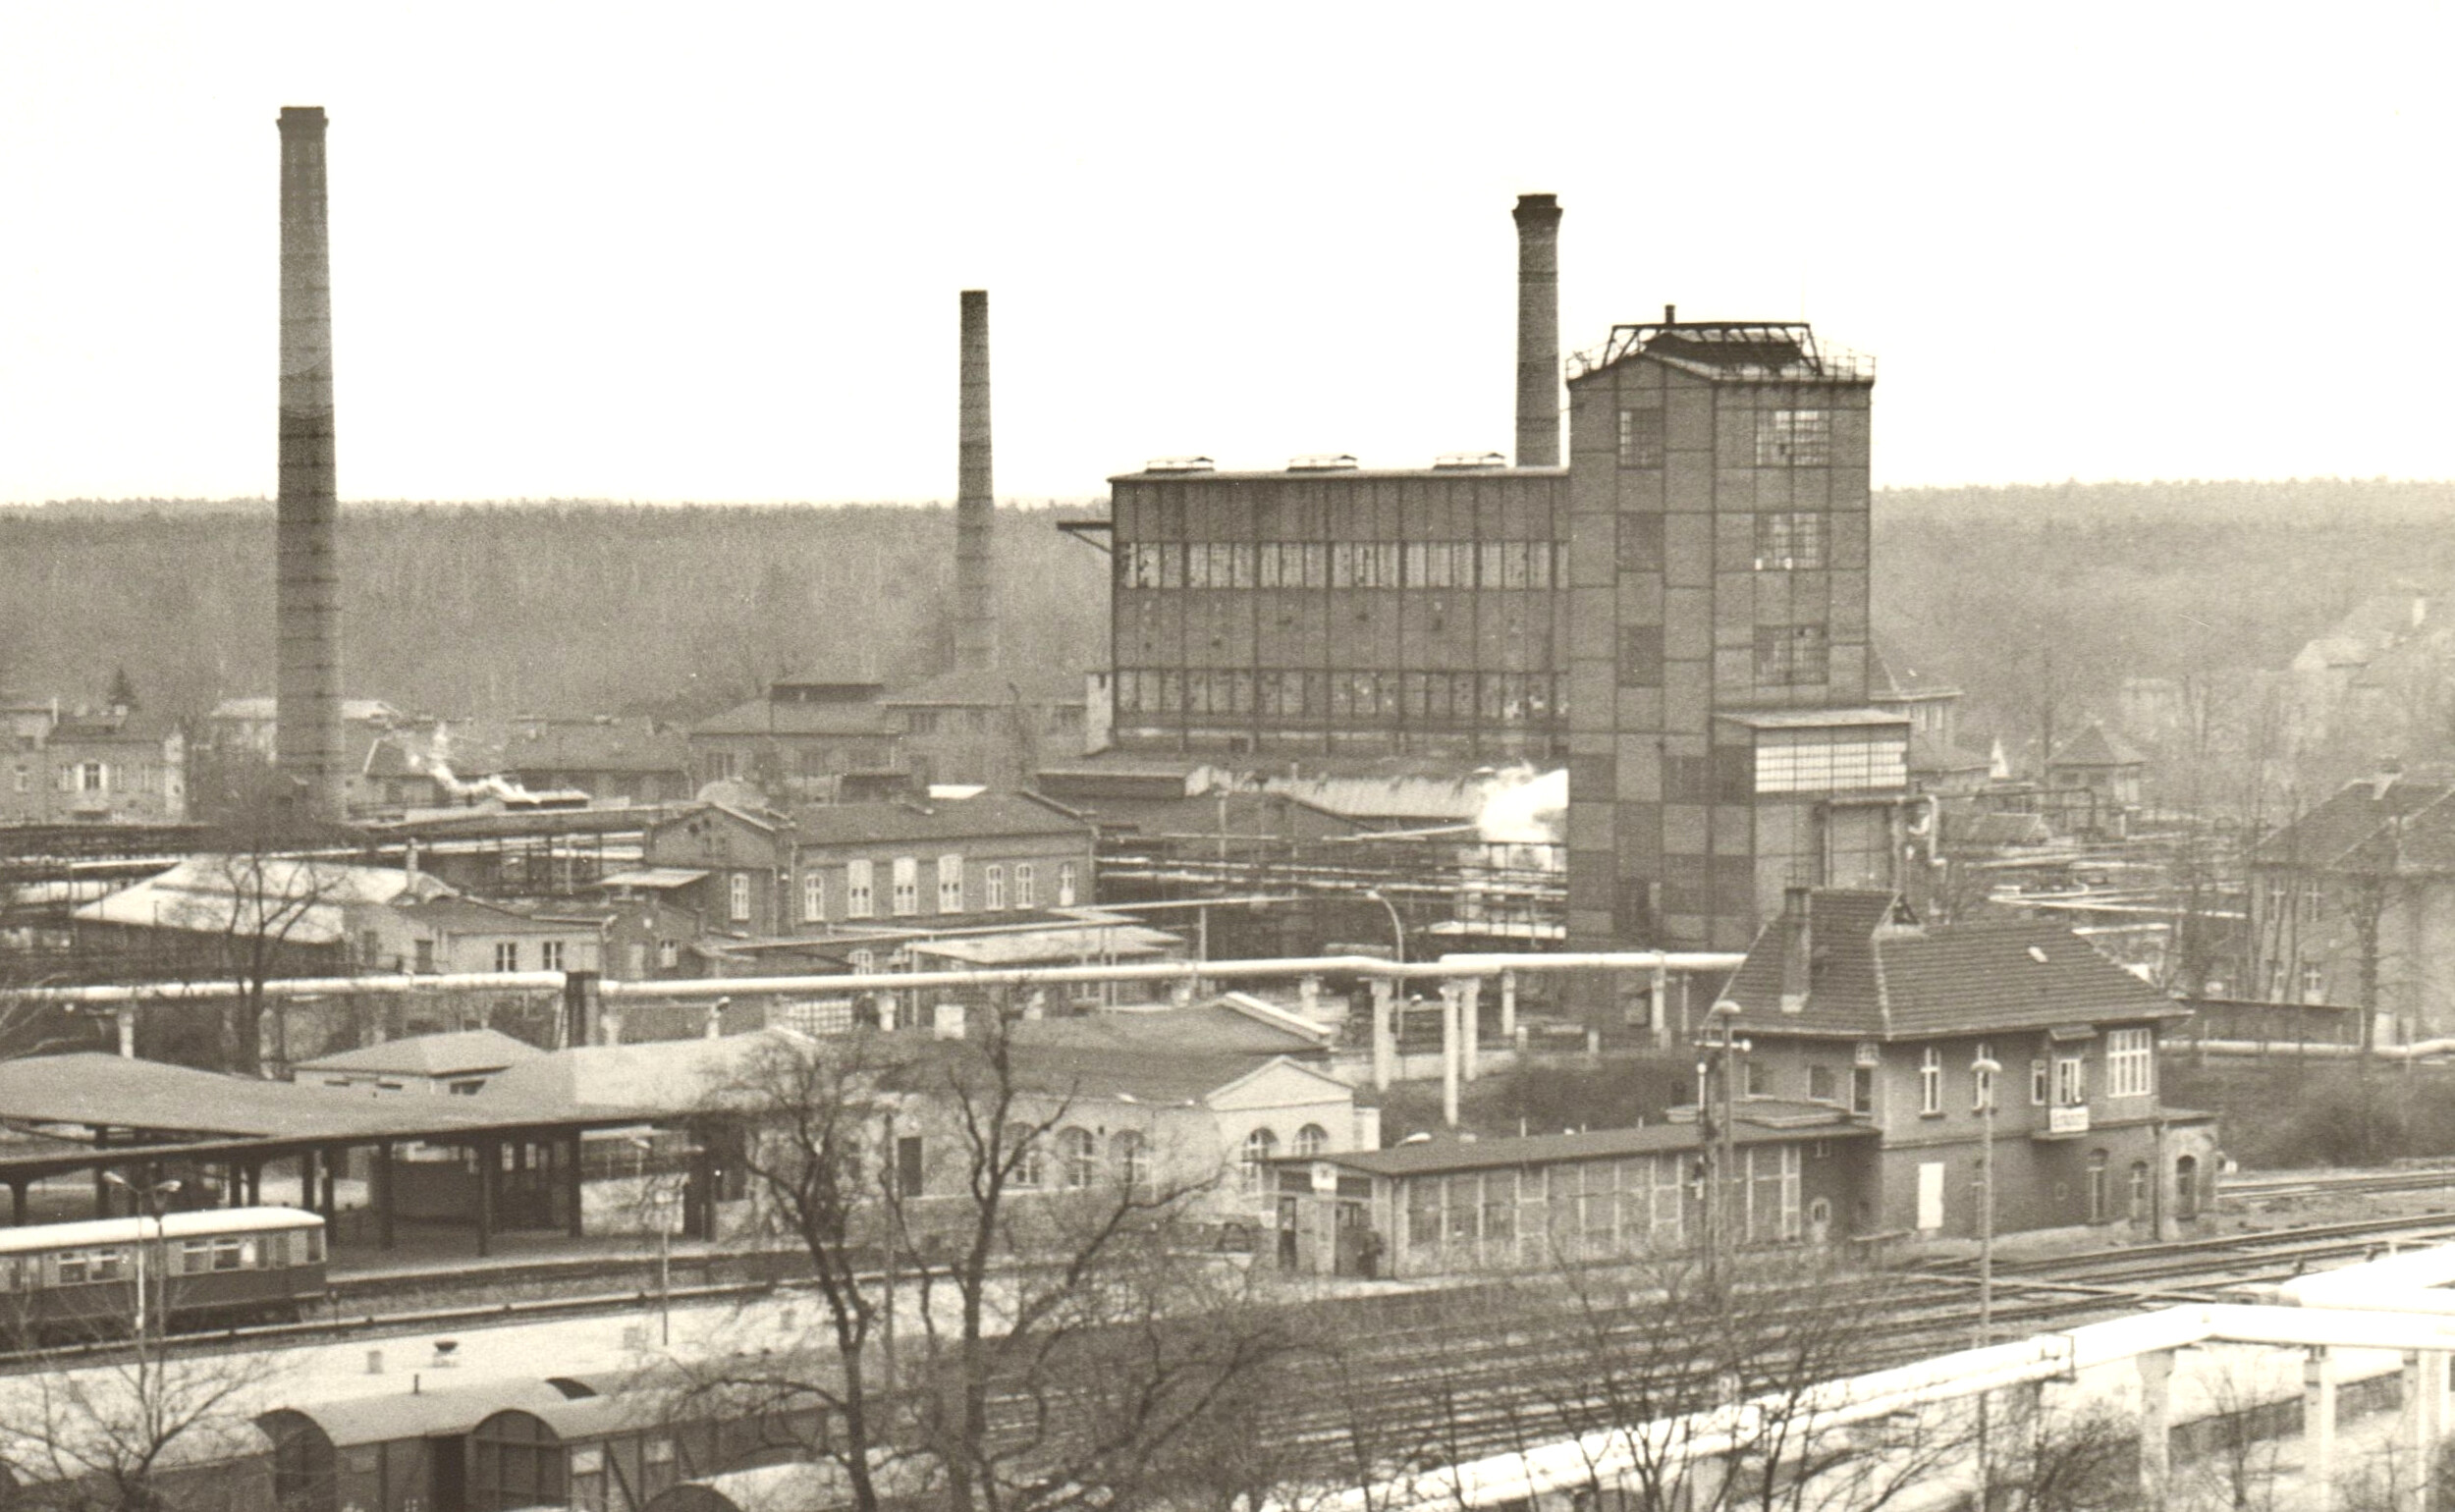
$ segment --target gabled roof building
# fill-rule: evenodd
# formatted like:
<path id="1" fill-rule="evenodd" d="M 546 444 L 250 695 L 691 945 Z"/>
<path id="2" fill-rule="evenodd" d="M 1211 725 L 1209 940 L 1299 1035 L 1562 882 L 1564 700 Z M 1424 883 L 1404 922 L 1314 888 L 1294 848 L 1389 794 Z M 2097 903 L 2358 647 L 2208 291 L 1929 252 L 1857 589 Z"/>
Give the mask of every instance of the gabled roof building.
<path id="1" fill-rule="evenodd" d="M 2213 1194 L 2214 1128 L 2209 1115 L 2167 1108 L 2157 1091 L 2158 1037 L 2188 1011 L 2064 926 L 2035 920 L 1991 918 L 1930 927 L 1915 922 L 1890 891 L 1793 890 L 1724 988 L 1734 1035 L 1746 1043 L 1736 1085 L 1742 1099 L 1793 1100 L 1835 1109 L 1876 1131 L 1847 1231 L 1975 1234 L 1974 1178 L 1987 1135 L 1985 1059 L 2000 1066 L 1991 1082 L 1999 1229 L 2125 1223 L 2165 1234 L 2203 1213 Z"/>

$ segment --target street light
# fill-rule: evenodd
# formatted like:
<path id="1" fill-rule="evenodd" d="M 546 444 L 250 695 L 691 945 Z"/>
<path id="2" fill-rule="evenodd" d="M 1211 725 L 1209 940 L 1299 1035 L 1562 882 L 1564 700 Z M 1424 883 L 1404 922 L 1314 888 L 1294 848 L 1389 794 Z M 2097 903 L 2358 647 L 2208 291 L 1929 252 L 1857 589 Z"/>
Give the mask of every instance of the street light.
<path id="1" fill-rule="evenodd" d="M 654 1205 L 647 1202 L 646 1160 L 655 1143 L 649 1136 L 632 1135 L 627 1142 L 637 1151 L 636 1172 L 643 1210 L 654 1210 L 659 1251 L 658 1303 L 660 1323 L 660 1344 L 670 1345 L 670 1227 L 665 1210 L 666 1200 L 661 1189 Z"/>
<path id="2" fill-rule="evenodd" d="M 1980 1091 L 1983 1131 L 1981 1173 L 1980 1330 L 1979 1343 L 1982 1348 L 1992 1341 L 1992 1255 L 1995 1220 L 1994 1145 L 1996 1110 L 1996 1090 L 2003 1067 L 1990 1056 L 1981 1055 L 1972 1063 Z"/>
<path id="3" fill-rule="evenodd" d="M 1733 1056 L 1747 1053 L 1750 1043 L 1733 1038 L 1736 1021 L 1743 1010 L 1738 1002 L 1722 998 L 1708 1010 L 1707 1023 L 1716 1036 L 1704 1044 L 1710 1057 L 1699 1073 L 1715 1075 L 1719 1083 L 1709 1099 L 1707 1087 L 1700 1085 L 1700 1119 L 1705 1125 L 1708 1171 L 1706 1201 L 1708 1288 L 1718 1285 L 1725 1249 L 1730 1248 L 1728 1185 L 1735 1161 L 1733 1131 L 1735 1121 Z"/>
<path id="4" fill-rule="evenodd" d="M 1401 918 L 1391 901 L 1380 891 L 1367 889 L 1360 894 L 1379 902 L 1388 912 L 1392 928 L 1395 952 L 1395 963 L 1404 964 L 1406 960 L 1405 935 Z"/>
<path id="5" fill-rule="evenodd" d="M 1991 1055 L 1982 1053 L 1972 1060 L 1983 1129 L 1980 1188 L 1980 1313 L 1978 1344 L 1982 1349 L 1992 1342 L 1992 1256 L 1995 1213 L 1993 1165 L 1997 1088 L 2002 1068 Z M 1991 1503 L 1989 1394 L 1981 1392 L 1976 1403 L 1981 1507 Z"/>
<path id="6" fill-rule="evenodd" d="M 115 1170 L 104 1170 L 101 1174 L 106 1182 L 127 1190 L 138 1205 L 139 1227 L 136 1253 L 136 1296 L 134 1326 L 139 1344 L 145 1339 L 147 1324 L 147 1276 L 146 1250 L 141 1221 L 148 1212 L 155 1219 L 155 1243 L 160 1244 L 164 1237 L 164 1210 L 169 1199 L 181 1189 L 182 1181 L 174 1177 L 141 1188 Z"/>

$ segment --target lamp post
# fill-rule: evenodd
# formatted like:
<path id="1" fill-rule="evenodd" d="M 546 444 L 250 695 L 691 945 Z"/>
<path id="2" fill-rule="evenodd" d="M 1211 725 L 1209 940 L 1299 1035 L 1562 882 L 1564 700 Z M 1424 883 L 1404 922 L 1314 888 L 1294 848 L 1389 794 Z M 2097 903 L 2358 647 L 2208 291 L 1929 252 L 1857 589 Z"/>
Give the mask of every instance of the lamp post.
<path id="1" fill-rule="evenodd" d="M 645 1161 L 655 1142 L 645 1135 L 633 1135 L 628 1141 L 637 1153 L 637 1177 L 643 1212 L 653 1212 L 659 1244 L 658 1300 L 661 1344 L 670 1346 L 670 1225 L 665 1193 L 660 1189 L 654 1203 L 649 1203 Z"/>
<path id="2" fill-rule="evenodd" d="M 175 1177 L 140 1187 L 116 1171 L 106 1169 L 102 1173 L 104 1181 L 128 1191 L 138 1206 L 139 1229 L 136 1249 L 134 1328 L 139 1344 L 145 1340 L 148 1321 L 147 1292 L 147 1253 L 141 1218 L 149 1214 L 154 1219 L 156 1245 L 164 1238 L 164 1209 L 169 1199 L 181 1189 L 182 1182 Z"/>
<path id="3" fill-rule="evenodd" d="M 1748 1042 L 1734 1038 L 1735 1023 L 1743 1008 L 1736 1001 L 1725 999 L 1716 1001 L 1708 1011 L 1708 1065 L 1718 1086 L 1700 1088 L 1700 1119 L 1709 1122 L 1704 1142 L 1707 1155 L 1707 1275 L 1709 1288 L 1719 1285 L 1725 1250 L 1731 1247 L 1729 1214 L 1731 1169 L 1735 1162 L 1733 1129 L 1734 1115 L 1733 1056 L 1748 1051 Z"/>
<path id="4" fill-rule="evenodd" d="M 1404 964 L 1406 960 L 1406 950 L 1402 920 L 1392 902 L 1379 890 L 1366 890 L 1360 894 L 1378 902 L 1387 910 L 1392 927 L 1396 964 Z"/>
<path id="5" fill-rule="evenodd" d="M 1992 1255 L 1995 1220 L 1994 1151 L 1997 1089 L 2002 1067 L 1990 1055 L 1982 1053 L 1972 1061 L 1983 1130 L 1980 1173 L 1980 1315 L 1977 1343 L 1982 1349 L 1992 1342 Z M 1982 1392 L 1976 1400 L 1981 1509 L 1991 1505 L 1990 1394 Z"/>
<path id="6" fill-rule="evenodd" d="M 1992 1257 L 1995 1221 L 1994 1151 L 1997 1088 L 2002 1068 L 1992 1057 L 1981 1055 L 1972 1063 L 1980 1093 L 1980 1111 L 1983 1123 L 1980 1218 L 1980 1347 L 1992 1343 Z"/>

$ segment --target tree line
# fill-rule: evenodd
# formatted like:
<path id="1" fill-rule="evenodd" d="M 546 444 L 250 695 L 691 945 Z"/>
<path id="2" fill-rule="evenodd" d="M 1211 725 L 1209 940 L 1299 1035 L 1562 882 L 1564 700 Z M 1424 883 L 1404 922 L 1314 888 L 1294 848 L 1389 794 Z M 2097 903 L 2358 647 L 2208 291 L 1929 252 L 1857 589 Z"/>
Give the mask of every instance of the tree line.
<path id="1" fill-rule="evenodd" d="M 560 501 L 477 506 L 350 504 L 342 514 L 349 691 L 417 712 L 469 715 L 713 712 L 785 672 L 902 680 L 946 665 L 954 516 L 947 506 L 644 506 Z M 2319 479 L 2282 482 L 2106 483 L 1882 491 L 1876 500 L 1875 623 L 1898 658 L 1966 689 L 1974 723 L 2027 740 L 2046 733 L 2040 707 L 2111 715 L 2125 676 L 2201 677 L 2277 666 L 2371 591 L 2455 581 L 2454 483 Z M 0 513 L 0 688 L 97 700 L 117 667 L 157 710 L 198 714 L 219 698 L 271 690 L 272 513 L 262 502 L 79 502 Z M 1053 527 L 1104 512 L 1084 502 L 1002 508 L 997 542 L 1005 644 L 1012 665 L 1085 671 L 1107 660 L 1106 556 Z"/>

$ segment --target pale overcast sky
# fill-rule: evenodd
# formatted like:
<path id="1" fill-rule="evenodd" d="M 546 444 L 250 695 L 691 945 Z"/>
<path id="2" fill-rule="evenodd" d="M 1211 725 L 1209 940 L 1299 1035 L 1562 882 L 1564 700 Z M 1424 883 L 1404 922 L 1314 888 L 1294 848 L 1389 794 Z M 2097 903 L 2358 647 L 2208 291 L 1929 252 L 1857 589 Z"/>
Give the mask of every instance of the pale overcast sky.
<path id="1" fill-rule="evenodd" d="M 1204 452 L 1232 466 L 1340 450 L 1385 466 L 1511 444 L 1515 194 L 1561 196 L 1563 346 L 1598 346 L 1615 320 L 1807 316 L 1824 335 L 1878 356 L 1876 476 L 1884 485 L 2155 477 L 2455 476 L 2446 6 L 1532 5 L 1396 6 L 48 5 L 0 0 L 0 499 L 269 495 L 274 482 L 277 108 L 327 108 L 343 498 L 943 499 L 955 488 L 956 291 L 992 290 L 999 494 L 1080 498 L 1149 457 Z"/>

